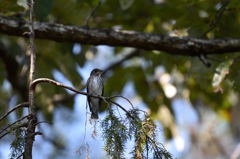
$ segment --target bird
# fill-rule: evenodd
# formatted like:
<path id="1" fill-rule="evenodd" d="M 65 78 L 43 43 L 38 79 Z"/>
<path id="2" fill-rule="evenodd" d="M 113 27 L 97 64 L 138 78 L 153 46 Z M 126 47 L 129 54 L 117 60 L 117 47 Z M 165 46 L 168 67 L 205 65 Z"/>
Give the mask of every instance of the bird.
<path id="1" fill-rule="evenodd" d="M 91 95 L 98 95 L 102 96 L 103 94 L 104 88 L 102 75 L 103 71 L 97 68 L 96 68 L 92 70 L 89 77 L 87 81 L 87 93 Z M 99 107 L 101 103 L 101 99 L 94 97 L 87 96 L 87 102 L 89 106 L 91 114 L 91 119 L 98 119 L 98 115 Z"/>

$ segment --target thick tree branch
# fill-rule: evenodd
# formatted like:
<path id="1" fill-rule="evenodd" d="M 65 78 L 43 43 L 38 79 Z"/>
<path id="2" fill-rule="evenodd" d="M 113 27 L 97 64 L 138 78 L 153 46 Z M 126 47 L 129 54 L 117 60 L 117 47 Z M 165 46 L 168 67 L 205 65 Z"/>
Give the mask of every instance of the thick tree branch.
<path id="1" fill-rule="evenodd" d="M 113 46 L 133 47 L 148 50 L 158 50 L 173 54 L 181 55 L 196 56 L 202 54 L 209 54 L 230 53 L 240 51 L 240 39 L 227 38 L 221 39 L 210 39 L 210 40 L 198 38 L 184 37 L 171 37 L 158 34 L 145 33 L 141 32 L 129 31 L 116 31 L 112 29 L 92 29 L 85 27 L 81 27 L 65 25 L 61 24 L 40 22 L 35 22 L 34 25 L 35 37 L 41 39 L 45 39 L 52 40 L 60 42 L 76 42 L 86 44 L 101 45 L 101 44 Z M 23 33 L 28 32 L 29 22 L 22 20 L 8 17 L 0 16 L 0 33 L 17 36 L 22 36 L 28 37 L 29 35 Z"/>

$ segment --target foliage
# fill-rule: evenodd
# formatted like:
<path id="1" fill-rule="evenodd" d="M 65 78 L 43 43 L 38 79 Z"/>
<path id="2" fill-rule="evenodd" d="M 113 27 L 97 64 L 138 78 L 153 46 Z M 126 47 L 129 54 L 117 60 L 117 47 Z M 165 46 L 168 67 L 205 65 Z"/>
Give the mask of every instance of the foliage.
<path id="1" fill-rule="evenodd" d="M 21 158 L 23 154 L 22 154 L 24 149 L 25 143 L 25 141 L 24 143 L 26 137 L 25 132 L 26 131 L 22 128 L 20 128 L 16 130 L 15 133 L 15 139 L 12 143 L 11 146 L 11 150 L 10 159 L 12 159 Z"/>
<path id="2" fill-rule="evenodd" d="M 105 142 L 105 149 L 109 155 L 113 158 L 124 158 L 124 152 L 125 144 L 128 140 L 135 139 L 135 145 L 132 151 L 132 158 L 140 159 L 149 158 L 149 153 L 152 158 L 161 159 L 171 159 L 171 156 L 161 144 L 157 142 L 156 137 L 156 127 L 152 120 L 151 120 L 149 116 L 145 115 L 143 120 L 140 119 L 139 114 L 139 110 L 135 109 L 130 110 L 129 113 L 130 113 L 124 121 L 121 117 L 117 117 L 114 112 L 110 107 L 108 116 L 102 121 L 103 135 Z"/>
<path id="3" fill-rule="evenodd" d="M 109 114 L 104 120 L 102 123 L 103 133 L 103 137 L 106 141 L 106 144 L 105 149 L 110 156 L 114 158 L 118 159 L 125 158 L 123 157 L 124 149 L 124 145 L 127 139 L 126 129 L 127 131 L 127 129 L 120 119 L 116 116 L 113 113 L 112 109 L 109 109 Z"/>
<path id="4" fill-rule="evenodd" d="M 157 143 L 156 134 L 156 126 L 153 122 L 150 117 L 143 112 L 144 114 L 144 119 L 142 120 L 140 119 L 139 114 L 139 110 L 131 110 L 130 112 L 134 119 L 129 117 L 129 130 L 130 138 L 135 138 L 135 146 L 133 152 L 132 150 L 133 158 L 141 159 L 144 158 L 149 158 L 149 154 L 153 154 L 152 158 L 165 159 L 170 159 L 172 158 L 170 153 L 158 142 Z"/>
<path id="5" fill-rule="evenodd" d="M 115 1 L 111 0 L 36 0 L 35 11 L 35 20 L 79 26 L 84 26 L 88 17 L 90 17 L 88 25 L 92 28 L 120 28 L 120 30 L 130 30 L 178 36 L 204 37 L 209 39 L 216 38 L 240 37 L 240 32 L 239 28 L 240 4 L 239 0 L 231 0 L 223 13 L 219 16 L 220 9 L 227 0 L 214 0 L 210 1 L 204 0 L 122 0 Z M 196 57 L 189 57 L 170 55 L 164 52 L 141 50 L 141 54 L 128 60 L 107 72 L 109 76 L 105 83 L 105 94 L 109 96 L 121 93 L 125 85 L 132 82 L 137 95 L 150 110 L 150 116 L 155 120 L 160 120 L 158 113 L 161 106 L 166 105 L 170 112 L 171 118 L 175 115 L 171 109 L 171 103 L 174 97 L 170 98 L 165 94 L 164 87 L 161 83 L 161 77 L 157 77 L 156 73 L 159 67 L 164 67 L 163 74 L 171 76 L 169 83 L 177 89 L 177 96 L 187 98 L 192 104 L 200 101 L 217 112 L 224 112 L 228 114 L 234 103 L 230 97 L 233 94 L 238 97 L 240 89 L 239 52 L 235 54 L 210 55 L 206 58 L 213 66 L 207 67 Z M 54 79 L 57 71 L 72 83 L 75 88 L 84 88 L 84 74 L 78 69 L 86 67 L 96 58 L 102 54 L 96 46 L 80 45 L 81 49 L 78 53 L 72 53 L 76 44 L 64 43 L 59 43 L 47 40 L 36 40 L 37 60 L 37 69 L 36 76 Z M 136 144 L 132 152 L 134 157 L 140 157 L 152 152 L 168 156 L 159 144 L 152 144 L 156 135 L 154 125 L 147 115 L 142 121 L 138 116 L 136 111 L 130 112 L 136 120 L 129 119 L 125 121 L 118 117 L 110 109 L 109 114 L 102 124 L 106 143 L 106 150 L 110 156 L 123 158 L 124 144 L 129 139 L 134 139 Z M 26 92 L 22 91 L 21 87 L 27 88 L 26 83 L 28 74 L 29 56 L 26 52 L 28 43 L 26 39 L 0 34 L 0 45 L 5 51 L 0 53 L 0 112 L 6 111 L 10 102 L 20 103 L 26 100 Z M 53 100 L 56 95 L 68 97 L 69 93 L 65 90 L 54 86 L 42 85 L 36 88 L 36 102 L 43 113 L 44 118 L 50 121 L 53 119 L 53 113 L 57 106 L 62 106 L 72 109 L 74 100 L 66 100 L 58 102 Z M 27 20 L 28 16 L 28 0 L 0 0 L 0 14 Z M 3 53 L 7 54 L 17 64 L 14 69 L 17 74 L 13 81 L 18 81 L 19 87 L 9 79 L 12 71 L 7 69 L 8 60 L 4 60 Z M 122 47 L 112 48 L 113 58 L 112 63 L 129 53 Z M 19 154 L 21 146 L 13 151 L 12 157 Z M 4 125 L 9 121 L 3 121 L 0 126 Z M 17 115 L 21 116 L 23 112 L 19 111 Z M 95 15 L 91 15 L 96 8 Z M 125 127 L 127 122 L 130 127 Z M 100 1 L 101 5 L 96 9 Z M 214 29 L 209 30 L 214 25 Z"/>

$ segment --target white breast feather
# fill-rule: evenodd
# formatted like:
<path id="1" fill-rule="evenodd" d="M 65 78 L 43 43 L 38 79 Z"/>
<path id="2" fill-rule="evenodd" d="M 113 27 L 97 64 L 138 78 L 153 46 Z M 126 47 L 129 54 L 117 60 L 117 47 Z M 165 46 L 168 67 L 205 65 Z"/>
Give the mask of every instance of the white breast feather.
<path id="1" fill-rule="evenodd" d="M 97 78 L 92 78 L 94 79 L 90 81 L 91 83 L 92 88 L 89 90 L 91 90 L 93 91 L 88 93 L 90 93 L 98 95 L 101 95 L 102 93 L 102 86 L 103 88 L 102 84 L 102 80 L 100 78 L 96 77 Z M 100 85 L 98 84 L 96 83 L 100 83 Z"/>

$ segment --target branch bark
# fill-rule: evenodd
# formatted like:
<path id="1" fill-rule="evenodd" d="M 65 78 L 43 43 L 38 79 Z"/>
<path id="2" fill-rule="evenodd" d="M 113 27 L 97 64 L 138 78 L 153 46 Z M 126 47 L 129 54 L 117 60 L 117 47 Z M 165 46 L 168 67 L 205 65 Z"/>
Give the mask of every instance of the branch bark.
<path id="1" fill-rule="evenodd" d="M 126 47 L 133 47 L 141 49 L 150 50 L 158 50 L 166 52 L 172 54 L 193 56 L 197 56 L 201 54 L 212 54 L 231 53 L 235 52 L 240 51 L 240 38 L 234 39 L 235 38 L 212 39 L 208 39 L 185 37 L 171 37 L 163 35 L 140 32 L 130 31 L 118 31 L 111 29 L 94 29 L 86 27 L 82 27 L 72 26 L 54 23 L 38 22 L 34 22 L 34 27 L 35 37 L 40 39 L 44 39 L 51 40 L 59 42 L 71 42 L 84 44 L 101 45 L 119 46 Z M 27 37 L 30 35 L 24 33 L 28 31 L 28 26 L 32 23 L 19 19 L 2 16 L 0 16 L 0 33 L 16 36 Z"/>
<path id="2" fill-rule="evenodd" d="M 28 112 L 31 117 L 29 120 L 28 124 L 24 150 L 23 157 L 25 159 L 32 159 L 32 152 L 33 144 L 35 137 L 36 136 L 31 134 L 35 134 L 36 125 L 37 121 L 37 109 L 35 104 L 34 101 L 35 94 L 34 89 L 30 88 L 32 87 L 30 86 L 35 77 L 35 64 L 36 58 L 35 47 L 34 38 L 35 40 L 34 23 L 33 19 L 34 9 L 34 0 L 30 0 L 29 3 L 29 14 L 30 24 L 28 25 L 29 33 L 28 31 L 29 38 L 30 48 L 29 46 L 30 58 L 30 62 L 29 81 L 29 110 Z"/>

